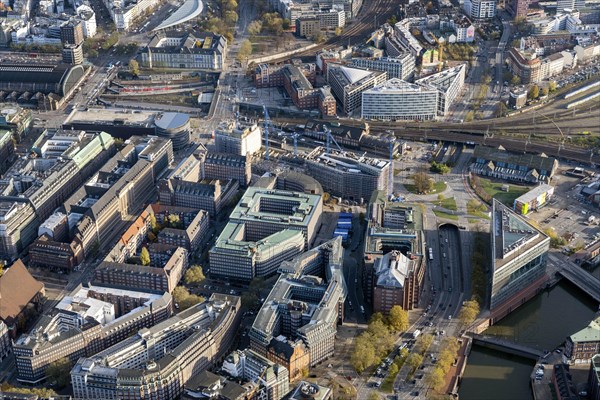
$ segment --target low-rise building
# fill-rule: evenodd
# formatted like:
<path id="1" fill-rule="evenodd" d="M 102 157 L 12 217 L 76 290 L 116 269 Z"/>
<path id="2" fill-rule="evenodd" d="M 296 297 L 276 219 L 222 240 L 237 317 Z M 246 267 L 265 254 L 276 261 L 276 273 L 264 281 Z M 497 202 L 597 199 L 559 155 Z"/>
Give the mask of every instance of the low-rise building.
<path id="1" fill-rule="evenodd" d="M 301 381 L 298 385 L 289 396 L 288 400 L 302 400 L 306 399 L 323 400 L 328 400 L 332 398 L 332 389 L 330 388 L 321 386 L 315 383 Z"/>
<path id="2" fill-rule="evenodd" d="M 496 178 L 528 183 L 544 183 L 549 184 L 557 171 L 559 164 L 555 158 L 542 155 L 528 154 L 514 154 L 509 152 L 504 149 L 482 146 L 476 146 L 473 155 L 474 161 L 469 170 L 476 174 Z"/>
<path id="3" fill-rule="evenodd" d="M 206 370 L 194 376 L 189 379 L 184 386 L 183 400 L 195 400 L 201 398 L 208 398 L 218 400 L 250 400 L 258 388 L 256 383 L 252 382 L 242 385 Z"/>
<path id="4" fill-rule="evenodd" d="M 527 99 L 528 94 L 526 89 L 522 88 L 516 88 L 511 90 L 509 94 L 508 107 L 516 110 L 520 109 L 526 105 Z"/>
<path id="5" fill-rule="evenodd" d="M 355 149 L 359 149 L 361 145 L 361 141 L 369 132 L 369 127 L 366 123 L 361 126 L 357 126 L 343 125 L 337 122 L 310 120 L 305 125 L 303 135 L 324 142 L 327 140 L 326 135 L 326 131 L 329 132 L 336 142 L 341 146 L 345 148 Z"/>
<path id="6" fill-rule="evenodd" d="M 184 386 L 192 377 L 209 368 L 224 355 L 231 345 L 241 318 L 239 297 L 217 294 L 213 294 L 209 300 L 191 307 L 162 322 L 146 328 L 140 329 L 137 333 L 94 355 L 80 358 L 71 371 L 71 379 L 74 396 L 81 399 L 122 399 L 134 395 L 138 398 L 158 398 L 166 400 L 176 400 L 183 394 Z"/>
<path id="7" fill-rule="evenodd" d="M 567 337 L 565 344 L 565 354 L 570 364 L 588 364 L 596 354 L 600 353 L 600 317 L 596 316 L 586 327 L 575 333 Z"/>
<path id="8" fill-rule="evenodd" d="M 518 213 L 524 215 L 530 211 L 537 210 L 550 201 L 554 193 L 554 187 L 546 184 L 540 184 L 533 189 L 515 199 L 513 208 Z"/>
<path id="9" fill-rule="evenodd" d="M 209 70 L 220 70 L 224 68 L 227 49 L 227 41 L 224 36 L 218 35 L 208 32 L 199 32 L 195 31 L 183 32 L 176 30 L 164 30 L 154 35 L 146 47 L 141 50 L 141 65 L 148 68 L 194 69 Z"/>

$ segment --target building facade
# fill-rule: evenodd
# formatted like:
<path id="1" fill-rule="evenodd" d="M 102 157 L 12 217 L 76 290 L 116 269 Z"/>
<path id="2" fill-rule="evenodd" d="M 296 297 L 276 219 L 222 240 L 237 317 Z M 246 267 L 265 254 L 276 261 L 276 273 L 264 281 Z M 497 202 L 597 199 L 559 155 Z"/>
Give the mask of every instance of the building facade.
<path id="1" fill-rule="evenodd" d="M 585 328 L 567 337 L 565 344 L 565 354 L 570 364 L 586 364 L 592 361 L 592 359 L 595 355 L 600 353 L 600 317 L 595 317 Z"/>
<path id="2" fill-rule="evenodd" d="M 228 205 L 237 193 L 239 185 L 237 180 L 231 180 L 205 179 L 197 182 L 174 179 L 162 180 L 158 183 L 159 201 L 163 204 L 180 207 L 183 207 L 207 211 L 211 217 L 218 215 L 222 208 Z"/>
<path id="3" fill-rule="evenodd" d="M 249 153 L 254 154 L 261 150 L 262 142 L 262 130 L 257 124 L 245 125 L 234 123 L 221 123 L 215 132 L 215 147 L 217 152 L 244 156 Z"/>
<path id="4" fill-rule="evenodd" d="M 367 90 L 381 84 L 387 80 L 387 72 L 377 71 L 369 71 L 364 69 L 352 68 L 340 65 L 332 65 L 328 65 L 327 74 L 327 81 L 331 88 L 332 92 L 340 103 L 344 112 L 349 115 L 355 111 L 360 110 L 362 102 L 362 93 Z"/>
<path id="5" fill-rule="evenodd" d="M 404 80 L 411 80 L 414 74 L 416 66 L 416 59 L 410 52 L 406 52 L 394 57 L 368 58 L 353 58 L 351 62 L 351 66 L 363 69 L 369 69 L 387 72 L 387 76 L 389 79 L 396 78 Z"/>

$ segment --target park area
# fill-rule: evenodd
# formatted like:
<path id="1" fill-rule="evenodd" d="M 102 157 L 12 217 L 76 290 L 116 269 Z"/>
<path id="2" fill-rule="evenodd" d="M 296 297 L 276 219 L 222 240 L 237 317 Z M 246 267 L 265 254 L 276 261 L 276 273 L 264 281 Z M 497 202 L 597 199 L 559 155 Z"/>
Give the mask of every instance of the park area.
<path id="1" fill-rule="evenodd" d="M 472 175 L 469 179 L 469 183 L 478 196 L 487 203 L 491 205 L 492 197 L 509 207 L 512 207 L 516 198 L 531 190 L 531 186 L 513 184 L 509 184 L 503 181 L 497 181 Z"/>

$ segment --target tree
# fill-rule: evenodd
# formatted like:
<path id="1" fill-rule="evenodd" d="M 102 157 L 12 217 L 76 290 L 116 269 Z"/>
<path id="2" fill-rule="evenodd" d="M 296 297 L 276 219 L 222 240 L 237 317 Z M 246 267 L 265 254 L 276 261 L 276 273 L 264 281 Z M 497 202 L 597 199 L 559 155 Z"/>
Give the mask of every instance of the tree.
<path id="1" fill-rule="evenodd" d="M 197 285 L 201 283 L 201 282 L 205 280 L 205 275 L 204 275 L 202 267 L 199 265 L 194 265 L 187 270 L 184 276 L 185 283 L 189 285 Z"/>
<path id="2" fill-rule="evenodd" d="M 549 94 L 549 88 L 547 87 L 543 87 L 541 90 L 541 96 L 545 97 L 546 96 Z"/>
<path id="3" fill-rule="evenodd" d="M 480 309 L 479 303 L 475 300 L 470 300 L 465 302 L 459 313 L 459 319 L 463 324 L 468 325 L 474 322 L 476 318 L 479 313 Z"/>
<path id="4" fill-rule="evenodd" d="M 325 42 L 326 38 L 323 32 L 319 31 L 318 31 L 313 35 L 312 40 L 316 43 L 321 43 Z"/>
<path id="5" fill-rule="evenodd" d="M 426 383 L 430 386 L 434 388 L 434 390 L 439 391 L 442 387 L 445 382 L 445 375 L 441 368 L 435 367 L 429 374 L 426 378 Z"/>
<path id="6" fill-rule="evenodd" d="M 330 199 L 330 194 L 328 192 L 324 192 L 322 195 L 323 202 L 328 202 Z"/>
<path id="7" fill-rule="evenodd" d="M 35 388 L 13 387 L 8 382 L 3 382 L 0 386 L 0 392 L 8 392 L 24 394 L 30 394 L 39 396 L 41 398 L 46 398 L 53 397 L 57 396 L 56 392 L 51 389 L 40 387 L 42 388 Z"/>
<path id="8" fill-rule="evenodd" d="M 517 75 L 513 75 L 510 81 L 511 85 L 516 86 L 521 84 L 521 78 Z"/>
<path id="9" fill-rule="evenodd" d="M 422 364 L 423 360 L 423 356 L 419 354 L 415 353 L 411 353 L 405 362 L 414 370 L 420 366 Z"/>
<path id="10" fill-rule="evenodd" d="M 181 286 L 177 286 L 173 291 L 172 295 L 175 302 L 176 307 L 180 311 L 182 311 L 204 301 L 203 297 L 189 293 L 189 292 L 185 287 Z"/>
<path id="11" fill-rule="evenodd" d="M 376 393 L 378 392 L 370 392 L 369 397 L 368 395 L 368 400 L 381 400 L 381 398 L 379 394 Z"/>
<path id="12" fill-rule="evenodd" d="M 291 26 L 291 21 L 289 19 L 285 18 L 282 21 L 281 26 L 283 30 L 289 30 Z"/>
<path id="13" fill-rule="evenodd" d="M 384 315 L 380 312 L 376 312 L 371 315 L 371 317 L 369 321 L 369 325 L 372 324 L 377 321 L 386 324 L 386 321 Z"/>
<path id="14" fill-rule="evenodd" d="M 508 111 L 508 107 L 506 105 L 503 101 L 499 101 L 497 104 L 495 115 L 498 118 L 502 117 L 506 115 Z"/>
<path id="15" fill-rule="evenodd" d="M 394 25 L 398 22 L 397 17 L 396 15 L 393 15 L 387 20 L 388 24 L 389 24 L 393 26 Z"/>
<path id="16" fill-rule="evenodd" d="M 129 61 L 129 69 L 131 73 L 135 76 L 138 76 L 139 74 L 139 63 L 135 60 L 133 59 Z"/>
<path id="17" fill-rule="evenodd" d="M 466 115 L 465 116 L 464 120 L 465 122 L 469 122 L 473 121 L 474 117 L 475 116 L 474 111 L 468 111 Z"/>
<path id="18" fill-rule="evenodd" d="M 362 333 L 356 340 L 354 350 L 351 356 L 351 363 L 357 373 L 362 373 L 366 369 L 375 363 L 375 349 L 370 339 L 370 335 Z"/>
<path id="19" fill-rule="evenodd" d="M 237 57 L 238 61 L 245 61 L 252 53 L 252 43 L 247 39 L 245 39 L 240 45 Z"/>
<path id="20" fill-rule="evenodd" d="M 399 370 L 399 368 L 397 364 L 396 363 L 392 363 L 389 368 L 389 370 L 388 372 L 390 376 L 394 376 L 398 374 Z"/>
<path id="21" fill-rule="evenodd" d="M 0 263 L 0 277 L 2 277 L 4 273 L 4 269 L 5 265 L 2 263 Z"/>
<path id="22" fill-rule="evenodd" d="M 534 100 L 532 99 L 536 99 L 540 96 L 539 95 L 540 90 L 538 85 L 533 85 L 530 90 L 528 94 L 529 99 Z"/>
<path id="23" fill-rule="evenodd" d="M 398 305 L 394 305 L 390 310 L 388 317 L 389 326 L 393 329 L 398 332 L 403 332 L 408 329 L 409 325 L 408 313 Z"/>
<path id="24" fill-rule="evenodd" d="M 488 74 L 485 74 L 482 79 L 482 83 L 485 85 L 489 85 L 492 81 L 492 76 Z"/>
<path id="25" fill-rule="evenodd" d="M 259 34 L 262 30 L 262 22 L 258 20 L 254 20 L 248 24 L 247 30 L 248 32 L 251 36 L 255 36 Z"/>
<path id="26" fill-rule="evenodd" d="M 150 257 L 150 255 L 148 250 L 146 247 L 142 247 L 140 254 L 140 262 L 145 266 L 149 265 L 151 260 Z"/>
<path id="27" fill-rule="evenodd" d="M 237 13 L 234 11 L 225 11 L 224 15 L 224 19 L 227 24 L 231 25 L 235 25 L 238 21 L 239 18 Z"/>
<path id="28" fill-rule="evenodd" d="M 336 27 L 335 30 L 335 34 L 336 36 L 340 36 L 342 34 L 343 30 L 343 28 L 341 27 Z"/>
<path id="29" fill-rule="evenodd" d="M 181 228 L 182 223 L 181 222 L 180 216 L 177 214 L 169 214 L 167 218 L 168 223 L 171 228 L 177 229 Z"/>
<path id="30" fill-rule="evenodd" d="M 432 159 L 430 170 L 433 172 L 440 174 L 445 174 L 449 173 L 451 169 L 447 164 L 443 163 L 439 163 L 433 160 Z"/>
<path id="31" fill-rule="evenodd" d="M 550 93 L 553 93 L 557 88 L 557 83 L 554 81 L 550 81 L 548 87 Z"/>
<path id="32" fill-rule="evenodd" d="M 433 342 L 434 337 L 430 334 L 421 334 L 417 339 L 415 343 L 415 347 L 414 348 L 416 352 L 422 353 L 422 354 L 426 352 Z"/>
<path id="33" fill-rule="evenodd" d="M 64 357 L 53 362 L 49 364 L 46 370 L 46 375 L 49 382 L 55 385 L 59 388 L 63 388 L 69 384 L 70 380 L 71 361 L 66 357 Z"/>
<path id="34" fill-rule="evenodd" d="M 413 181 L 417 192 L 421 194 L 427 193 L 433 189 L 433 181 L 427 173 L 423 172 L 420 172 L 413 175 Z"/>
<path id="35" fill-rule="evenodd" d="M 156 233 L 158 232 L 159 228 L 156 218 L 157 217 L 153 214 L 155 213 L 150 213 L 149 217 L 150 227 L 153 232 Z"/>

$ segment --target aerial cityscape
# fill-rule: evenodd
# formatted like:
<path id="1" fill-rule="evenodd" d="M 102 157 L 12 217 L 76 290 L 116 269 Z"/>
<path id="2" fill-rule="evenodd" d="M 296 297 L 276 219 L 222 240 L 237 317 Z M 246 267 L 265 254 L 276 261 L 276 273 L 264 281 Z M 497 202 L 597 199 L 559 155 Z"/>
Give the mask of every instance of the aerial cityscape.
<path id="1" fill-rule="evenodd" d="M 600 1 L 585 0 L 0 0 L 0 400 L 402 400 L 600 400 Z"/>

